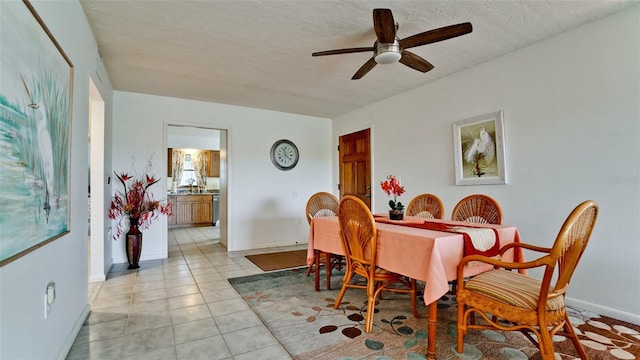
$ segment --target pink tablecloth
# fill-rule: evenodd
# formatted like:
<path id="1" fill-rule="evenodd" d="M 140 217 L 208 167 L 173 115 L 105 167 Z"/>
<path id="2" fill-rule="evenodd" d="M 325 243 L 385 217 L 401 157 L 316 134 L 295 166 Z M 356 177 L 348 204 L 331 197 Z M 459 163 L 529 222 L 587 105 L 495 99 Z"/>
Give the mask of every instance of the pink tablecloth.
<path id="1" fill-rule="evenodd" d="M 463 255 L 463 238 L 461 234 L 457 234 L 397 225 L 386 223 L 376 223 L 378 231 L 378 238 L 377 263 L 380 267 L 427 283 L 424 294 L 425 304 L 431 304 L 449 291 L 448 281 L 457 279 L 457 266 Z M 319 217 L 312 220 L 310 229 L 307 262 L 311 263 L 314 256 L 314 250 L 319 250 L 330 253 L 344 255 L 340 239 L 340 233 L 337 217 Z M 514 242 L 520 242 L 519 235 L 516 228 L 512 226 L 475 224 L 473 225 L 493 228 L 497 230 L 501 246 Z M 489 265 L 482 264 L 466 267 L 465 276 L 472 276 L 491 269 Z M 455 225 L 470 225 L 467 223 L 443 220 L 429 220 Z M 508 251 L 503 258 L 506 261 L 514 261 L 514 251 Z M 516 261 L 522 261 L 524 257 L 521 251 L 516 254 Z M 415 221 L 418 219 L 408 217 L 406 221 Z"/>

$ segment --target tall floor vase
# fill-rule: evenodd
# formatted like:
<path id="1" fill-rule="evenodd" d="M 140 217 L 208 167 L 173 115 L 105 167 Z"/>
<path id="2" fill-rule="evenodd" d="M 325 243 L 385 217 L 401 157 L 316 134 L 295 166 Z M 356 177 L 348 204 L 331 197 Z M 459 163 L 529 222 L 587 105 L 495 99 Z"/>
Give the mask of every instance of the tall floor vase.
<path id="1" fill-rule="evenodd" d="M 129 230 L 126 234 L 126 249 L 128 262 L 129 264 L 128 269 L 136 269 L 140 267 L 138 263 L 140 258 L 142 247 L 142 233 L 138 227 L 139 218 L 129 218 L 130 224 Z"/>

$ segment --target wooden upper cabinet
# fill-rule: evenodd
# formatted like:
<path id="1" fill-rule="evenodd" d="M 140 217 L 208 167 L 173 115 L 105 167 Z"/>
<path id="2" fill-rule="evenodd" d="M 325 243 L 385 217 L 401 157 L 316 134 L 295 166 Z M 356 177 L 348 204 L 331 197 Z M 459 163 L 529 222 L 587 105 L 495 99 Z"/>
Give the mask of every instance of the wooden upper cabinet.
<path id="1" fill-rule="evenodd" d="M 210 177 L 219 177 L 220 175 L 220 151 L 215 150 L 211 150 L 208 155 L 207 170 L 207 175 Z"/>

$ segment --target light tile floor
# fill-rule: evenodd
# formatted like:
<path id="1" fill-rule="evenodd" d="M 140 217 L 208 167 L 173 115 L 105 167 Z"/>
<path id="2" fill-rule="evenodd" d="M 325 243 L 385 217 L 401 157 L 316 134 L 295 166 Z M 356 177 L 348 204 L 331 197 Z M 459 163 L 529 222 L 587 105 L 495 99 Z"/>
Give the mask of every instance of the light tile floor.
<path id="1" fill-rule="evenodd" d="M 231 287 L 226 279 L 264 272 L 244 257 L 249 254 L 306 248 L 306 244 L 293 246 L 236 252 L 228 252 L 219 242 L 219 233 L 216 227 L 169 229 L 169 250 L 168 259 L 142 262 L 139 270 L 126 270 L 127 264 L 115 264 L 105 282 L 89 284 L 89 299 L 91 306 L 91 313 L 79 333 L 66 359 L 111 359 L 162 360 L 166 359 L 193 360 L 203 359 L 212 360 L 277 360 L 292 359 Z"/>

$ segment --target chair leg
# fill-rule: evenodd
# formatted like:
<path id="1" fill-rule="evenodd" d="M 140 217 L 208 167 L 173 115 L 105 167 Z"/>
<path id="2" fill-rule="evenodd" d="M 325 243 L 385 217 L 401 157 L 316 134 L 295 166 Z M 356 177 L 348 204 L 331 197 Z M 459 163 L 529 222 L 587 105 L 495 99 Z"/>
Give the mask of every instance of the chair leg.
<path id="1" fill-rule="evenodd" d="M 464 316 L 465 311 L 465 307 L 464 303 L 458 302 L 457 317 L 457 353 L 464 353 L 464 338 L 466 331 L 466 319 Z"/>
<path id="2" fill-rule="evenodd" d="M 337 265 L 337 269 L 340 270 L 342 270 L 342 263 L 344 259 L 344 257 L 339 255 L 335 255 L 334 260 L 334 261 Z"/>
<path id="3" fill-rule="evenodd" d="M 565 319 L 564 330 L 566 334 L 571 340 L 577 352 L 582 360 L 588 360 L 587 355 L 578 338 L 569 320 L 568 315 L 565 315 Z"/>
<path id="4" fill-rule="evenodd" d="M 328 252 L 324 254 L 325 258 L 325 264 L 326 280 L 327 290 L 330 290 L 331 274 L 332 269 L 331 256 Z"/>
<path id="5" fill-rule="evenodd" d="M 309 276 L 313 270 L 315 261 L 315 255 L 314 258 L 313 257 L 312 262 L 308 267 L 306 274 L 306 276 Z"/>
<path id="6" fill-rule="evenodd" d="M 555 360 L 553 341 L 550 332 L 546 326 L 540 326 L 539 330 L 540 334 L 540 338 L 538 339 L 540 352 L 541 352 L 541 356 L 543 360 Z"/>
<path id="7" fill-rule="evenodd" d="M 334 309 L 338 309 L 345 293 L 348 285 L 353 275 L 352 272 L 347 269 L 348 270 L 345 274 L 345 275 L 342 287 L 334 305 Z"/>
<path id="8" fill-rule="evenodd" d="M 368 296 L 367 310 L 366 314 L 365 325 L 365 333 L 369 333 L 372 331 L 373 321 L 375 310 L 374 311 L 375 305 L 375 297 L 372 293 L 372 295 Z"/>
<path id="9" fill-rule="evenodd" d="M 416 301 L 417 293 L 416 288 L 417 290 L 417 281 L 414 279 L 410 279 L 411 291 L 410 295 L 411 297 L 411 302 L 413 313 L 415 318 L 420 318 L 420 316 L 417 310 L 417 306 Z"/>
<path id="10" fill-rule="evenodd" d="M 315 250 L 314 262 L 316 271 L 314 273 L 314 286 L 315 291 L 319 291 L 319 271 L 316 270 L 318 269 L 320 264 L 319 260 L 320 252 L 317 250 Z"/>

